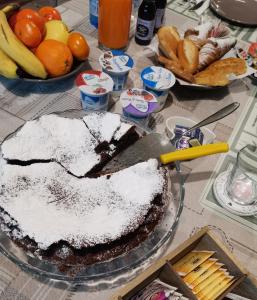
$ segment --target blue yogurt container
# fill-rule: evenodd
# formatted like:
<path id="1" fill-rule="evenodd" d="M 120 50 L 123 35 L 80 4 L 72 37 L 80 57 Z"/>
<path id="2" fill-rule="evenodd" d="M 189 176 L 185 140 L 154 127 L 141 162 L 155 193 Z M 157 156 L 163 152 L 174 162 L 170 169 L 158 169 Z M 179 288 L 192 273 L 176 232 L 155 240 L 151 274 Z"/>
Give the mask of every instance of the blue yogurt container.
<path id="1" fill-rule="evenodd" d="M 101 66 L 103 71 L 109 75 L 113 80 L 114 82 L 114 86 L 113 90 L 114 94 L 120 94 L 122 90 L 126 89 L 125 88 L 129 73 L 129 72 L 133 67 L 134 63 L 132 58 L 121 50 L 113 50 L 111 51 L 107 51 L 102 54 L 99 59 L 99 62 Z"/>
<path id="2" fill-rule="evenodd" d="M 88 70 L 79 74 L 76 79 L 76 85 L 79 87 L 81 96 L 82 106 L 84 110 L 107 110 L 108 106 L 109 98 L 110 94 L 113 89 L 113 81 L 111 77 L 103 72 L 94 70 Z"/>
<path id="3" fill-rule="evenodd" d="M 156 96 L 158 103 L 158 105 L 155 111 L 156 112 L 162 110 L 166 102 L 167 97 L 169 92 L 169 89 L 175 84 L 176 80 L 176 79 L 172 72 L 164 68 L 155 66 L 150 66 L 152 67 L 146 67 L 141 73 L 141 78 L 143 82 L 143 88 L 152 93 Z"/>

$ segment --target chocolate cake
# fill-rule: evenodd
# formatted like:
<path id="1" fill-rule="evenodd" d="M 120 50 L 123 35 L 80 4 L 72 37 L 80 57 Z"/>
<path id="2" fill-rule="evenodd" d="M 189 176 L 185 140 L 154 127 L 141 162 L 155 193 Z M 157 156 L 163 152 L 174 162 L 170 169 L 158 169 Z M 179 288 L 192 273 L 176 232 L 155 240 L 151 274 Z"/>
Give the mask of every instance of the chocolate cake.
<path id="1" fill-rule="evenodd" d="M 150 160 L 119 171 L 111 174 L 102 174 L 98 171 L 119 152 L 140 138 L 135 127 L 129 124 L 122 122 L 119 115 L 108 113 L 95 113 L 80 119 L 69 119 L 54 115 L 45 116 L 33 121 L 29 121 L 15 134 L 2 144 L 2 156 L 0 160 L 0 225 L 2 230 L 17 244 L 33 255 L 50 261 L 58 265 L 61 270 L 66 272 L 70 267 L 85 265 L 109 259 L 128 251 L 144 240 L 154 228 L 162 216 L 165 205 L 165 171 L 159 168 L 156 160 Z"/>

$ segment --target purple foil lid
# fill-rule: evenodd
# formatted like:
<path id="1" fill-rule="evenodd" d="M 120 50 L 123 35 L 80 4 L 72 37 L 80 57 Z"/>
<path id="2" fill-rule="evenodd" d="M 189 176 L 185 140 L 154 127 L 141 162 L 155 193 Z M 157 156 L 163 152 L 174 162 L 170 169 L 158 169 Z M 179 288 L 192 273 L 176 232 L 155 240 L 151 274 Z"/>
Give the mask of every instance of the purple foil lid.
<path id="1" fill-rule="evenodd" d="M 136 117 L 146 117 L 150 114 L 156 109 L 158 105 L 156 97 L 151 93 L 145 90 L 141 89 L 135 89 L 137 88 L 133 89 L 130 89 L 125 91 L 121 94 L 120 99 L 123 109 L 125 112 Z"/>

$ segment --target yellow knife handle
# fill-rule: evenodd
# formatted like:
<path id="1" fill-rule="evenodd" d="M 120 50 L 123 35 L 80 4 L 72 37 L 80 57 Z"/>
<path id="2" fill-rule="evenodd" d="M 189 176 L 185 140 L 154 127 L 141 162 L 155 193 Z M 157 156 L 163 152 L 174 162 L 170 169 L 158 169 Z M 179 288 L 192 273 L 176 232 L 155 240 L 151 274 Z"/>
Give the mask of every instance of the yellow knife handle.
<path id="1" fill-rule="evenodd" d="M 209 144 L 201 146 L 198 146 L 182 150 L 179 150 L 172 152 L 160 155 L 160 160 L 163 165 L 176 161 L 180 161 L 189 160 L 201 157 L 218 153 L 228 152 L 229 150 L 229 145 L 226 143 L 216 143 L 214 144 Z"/>

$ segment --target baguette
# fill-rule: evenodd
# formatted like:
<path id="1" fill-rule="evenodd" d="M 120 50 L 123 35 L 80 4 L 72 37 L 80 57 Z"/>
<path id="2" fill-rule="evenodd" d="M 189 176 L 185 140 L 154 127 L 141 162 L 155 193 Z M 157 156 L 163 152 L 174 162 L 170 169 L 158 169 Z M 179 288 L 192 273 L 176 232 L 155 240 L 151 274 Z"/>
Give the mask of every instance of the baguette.
<path id="1" fill-rule="evenodd" d="M 158 61 L 162 64 L 164 65 L 171 64 L 174 66 L 176 66 L 178 68 L 183 69 L 180 63 L 178 62 L 180 61 L 175 61 L 167 58 L 163 56 L 159 55 L 158 57 Z"/>
<path id="2" fill-rule="evenodd" d="M 198 67 L 199 61 L 199 51 L 197 47 L 194 42 L 188 39 L 183 39 L 185 40 L 180 40 L 178 44 L 178 49 L 177 47 L 179 61 L 181 64 L 184 70 L 189 72 L 193 74 L 194 73 L 195 73 Z"/>
<path id="3" fill-rule="evenodd" d="M 180 42 L 180 37 L 177 31 L 177 28 L 173 26 L 164 26 L 159 29 L 157 34 L 158 36 L 159 42 L 159 46 L 160 50 L 164 53 L 165 56 L 172 60 L 177 61 L 178 61 L 177 52 L 177 48 L 179 40 Z"/>
<path id="4" fill-rule="evenodd" d="M 194 81 L 194 76 L 190 73 L 184 70 L 180 63 L 169 59 L 163 56 L 158 56 L 158 61 L 164 65 L 166 66 L 164 67 L 171 71 L 178 77 L 186 81 L 193 83 Z"/>
<path id="5" fill-rule="evenodd" d="M 171 71 L 178 77 L 188 82 L 193 83 L 194 83 L 195 80 L 193 75 L 190 73 L 177 66 L 176 62 L 171 62 L 167 64 L 166 63 L 165 68 Z"/>

